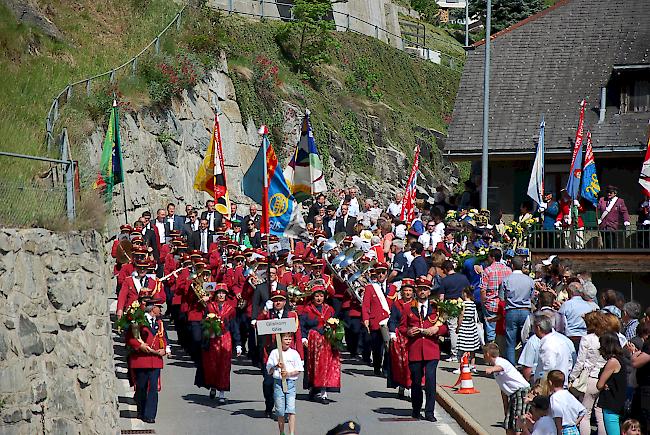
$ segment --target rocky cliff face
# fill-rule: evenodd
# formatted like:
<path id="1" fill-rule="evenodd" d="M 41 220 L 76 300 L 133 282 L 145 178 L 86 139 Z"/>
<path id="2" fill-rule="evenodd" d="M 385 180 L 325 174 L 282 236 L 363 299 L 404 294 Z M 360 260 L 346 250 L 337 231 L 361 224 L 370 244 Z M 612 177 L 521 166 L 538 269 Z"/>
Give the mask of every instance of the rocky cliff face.
<path id="1" fill-rule="evenodd" d="M 23 230 L 1 229 L 0 234 L 0 416 L 0 434 L 111 434 L 117 431 L 117 409 L 111 331 L 107 298 L 110 287 L 101 237 L 98 233 L 79 233 L 57 234 L 43 229 Z"/>

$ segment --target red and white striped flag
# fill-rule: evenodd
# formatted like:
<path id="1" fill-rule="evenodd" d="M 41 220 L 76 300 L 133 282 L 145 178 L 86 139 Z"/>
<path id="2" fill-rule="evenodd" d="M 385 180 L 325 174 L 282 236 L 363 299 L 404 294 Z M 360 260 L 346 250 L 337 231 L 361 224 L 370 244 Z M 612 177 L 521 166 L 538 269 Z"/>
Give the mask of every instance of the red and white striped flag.
<path id="1" fill-rule="evenodd" d="M 402 202 L 400 220 L 409 225 L 414 219 L 416 196 L 417 176 L 419 165 L 419 158 L 420 150 L 419 146 L 416 146 L 413 166 L 407 183 L 405 193 Z"/>

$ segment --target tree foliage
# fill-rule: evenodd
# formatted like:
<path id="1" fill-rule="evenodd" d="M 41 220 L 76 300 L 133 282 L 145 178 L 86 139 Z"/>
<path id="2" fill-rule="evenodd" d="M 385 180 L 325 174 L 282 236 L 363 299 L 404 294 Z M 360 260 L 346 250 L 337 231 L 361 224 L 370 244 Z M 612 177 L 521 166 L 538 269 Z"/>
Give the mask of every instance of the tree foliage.
<path id="1" fill-rule="evenodd" d="M 434 24 L 436 24 L 437 17 L 439 12 L 439 8 L 436 0 L 411 0 L 411 7 L 419 13 L 421 18 L 425 21 Z"/>
<path id="2" fill-rule="evenodd" d="M 491 31 L 493 33 L 497 32 L 514 24 L 540 11 L 545 8 L 544 0 L 492 0 Z M 478 16 L 481 22 L 485 23 L 486 15 L 486 0 L 475 0 L 469 2 L 469 8 L 470 16 Z"/>
<path id="3" fill-rule="evenodd" d="M 292 9 L 294 21 L 285 23 L 276 35 L 276 40 L 285 55 L 299 73 L 310 79 L 314 77 L 315 70 L 319 65 L 331 62 L 330 54 L 332 48 L 337 47 L 338 43 L 333 35 L 336 27 L 332 17 L 332 5 L 330 0 L 296 0 Z"/>

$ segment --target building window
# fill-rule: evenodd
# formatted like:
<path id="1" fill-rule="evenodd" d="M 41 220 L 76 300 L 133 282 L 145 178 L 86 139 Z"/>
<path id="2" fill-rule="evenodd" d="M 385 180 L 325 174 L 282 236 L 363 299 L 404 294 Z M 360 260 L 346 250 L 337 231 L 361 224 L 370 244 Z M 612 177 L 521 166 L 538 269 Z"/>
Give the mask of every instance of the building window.
<path id="1" fill-rule="evenodd" d="M 622 113 L 650 112 L 650 80 L 646 76 L 642 78 L 640 73 L 635 73 L 623 78 L 623 82 L 621 88 L 621 104 L 620 109 Z"/>

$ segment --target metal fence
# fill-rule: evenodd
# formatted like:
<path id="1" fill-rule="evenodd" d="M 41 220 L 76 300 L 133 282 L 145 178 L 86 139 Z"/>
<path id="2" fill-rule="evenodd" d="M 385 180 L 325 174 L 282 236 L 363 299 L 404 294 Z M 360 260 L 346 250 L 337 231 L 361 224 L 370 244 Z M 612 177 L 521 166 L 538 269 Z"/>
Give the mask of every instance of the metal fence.
<path id="1" fill-rule="evenodd" d="M 76 89 L 83 87 L 87 95 L 91 95 L 93 82 L 100 79 L 108 79 L 110 83 L 114 83 L 116 79 L 117 74 L 122 73 L 127 71 L 131 74 L 135 73 L 139 59 L 152 48 L 157 55 L 160 51 L 161 37 L 174 26 L 177 31 L 180 30 L 181 20 L 182 15 L 188 5 L 185 5 L 156 37 L 136 55 L 116 68 L 110 70 L 75 82 L 70 84 L 57 95 L 53 100 L 45 120 L 46 126 L 46 135 L 45 139 L 47 144 L 48 154 L 54 139 L 54 131 L 56 122 L 59 117 L 59 111 L 62 105 L 68 102 L 72 97 Z"/>
<path id="2" fill-rule="evenodd" d="M 402 50 L 438 64 L 454 71 L 461 72 L 464 58 L 456 57 L 441 52 L 426 45 L 426 38 L 423 44 L 411 41 L 403 37 L 379 26 L 352 15 L 333 10 L 331 19 L 336 22 L 341 22 L 345 24 L 335 24 L 337 31 L 348 31 L 376 38 L 392 45 Z M 292 8 L 294 4 L 277 2 L 272 0 L 266 0 L 246 2 L 249 7 L 245 10 L 235 4 L 235 0 L 220 0 L 223 4 L 217 3 L 210 6 L 225 12 L 254 17 L 287 21 L 295 21 Z M 449 41 L 439 38 L 442 43 L 449 43 Z M 436 39 L 433 35 L 428 39 Z"/>
<path id="3" fill-rule="evenodd" d="M 528 246 L 531 250 L 568 251 L 580 250 L 584 252 L 593 251 L 623 251 L 650 250 L 650 226 L 631 226 L 625 229 L 605 231 L 594 228 L 558 230 L 551 230 L 535 229 L 530 232 L 528 240 Z"/>

